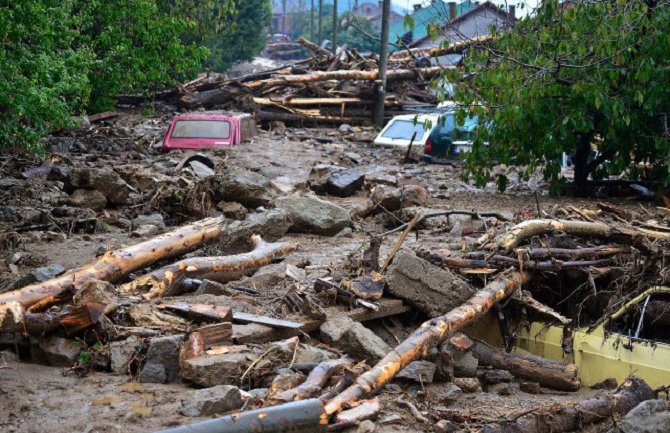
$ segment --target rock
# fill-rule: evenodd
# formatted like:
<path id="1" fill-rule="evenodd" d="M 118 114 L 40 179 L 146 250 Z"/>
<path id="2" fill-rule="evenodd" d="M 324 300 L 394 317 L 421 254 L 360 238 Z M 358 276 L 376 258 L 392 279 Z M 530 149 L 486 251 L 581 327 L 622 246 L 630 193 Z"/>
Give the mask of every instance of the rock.
<path id="1" fill-rule="evenodd" d="M 336 238 L 353 238 L 353 231 L 351 227 L 346 227 L 343 229 L 334 236 Z"/>
<path id="2" fill-rule="evenodd" d="M 376 172 L 377 173 L 367 174 L 365 180 L 366 188 L 370 189 L 372 187 L 379 185 L 383 185 L 395 187 L 397 186 L 397 177 L 389 174 Z"/>
<path id="3" fill-rule="evenodd" d="M 15 178 L 1 178 L 0 181 L 0 189 L 5 190 L 18 186 L 20 184 L 20 180 Z"/>
<path id="4" fill-rule="evenodd" d="M 341 124 L 338 129 L 338 132 L 339 130 L 340 134 L 345 135 L 352 134 L 356 132 L 354 128 L 351 125 L 347 124 Z"/>
<path id="5" fill-rule="evenodd" d="M 217 355 L 211 355 L 201 356 L 189 359 L 183 362 L 182 368 L 180 374 L 183 379 L 204 387 L 212 387 L 218 385 L 224 385 L 238 382 L 240 377 L 244 372 L 250 363 L 249 359 L 255 359 L 261 353 L 255 353 L 251 351 L 236 353 L 229 353 Z"/>
<path id="6" fill-rule="evenodd" d="M 618 386 L 617 382 L 615 378 L 609 378 L 602 381 L 591 386 L 592 389 L 616 389 Z"/>
<path id="7" fill-rule="evenodd" d="M 453 348 L 449 347 L 448 343 L 444 343 L 440 349 L 440 362 L 444 365 L 450 364 L 453 369 L 453 373 L 455 377 L 475 377 L 478 365 L 478 360 L 468 351 L 463 351 L 453 350 Z"/>
<path id="8" fill-rule="evenodd" d="M 179 410 L 180 414 L 191 417 L 198 416 L 211 416 L 228 412 L 241 408 L 244 403 L 239 388 L 229 385 L 219 385 L 209 388 L 196 390 L 187 393 L 182 399 L 182 408 Z"/>
<path id="9" fill-rule="evenodd" d="M 429 196 L 428 192 L 425 188 L 418 185 L 408 185 L 398 188 L 393 188 L 383 185 L 379 185 L 371 190 L 370 195 L 370 207 L 373 213 L 385 210 L 392 211 L 413 206 L 424 206 L 428 203 Z"/>
<path id="10" fill-rule="evenodd" d="M 376 427 L 375 423 L 373 421 L 369 420 L 365 420 L 361 421 L 357 428 L 356 433 L 372 433 L 375 431 Z"/>
<path id="11" fill-rule="evenodd" d="M 369 364 L 376 362 L 384 356 L 390 351 L 390 347 L 379 337 L 360 323 L 353 320 L 347 317 L 337 317 L 339 318 L 330 319 L 323 323 L 319 328 L 322 336 L 328 343 L 358 360 L 367 360 Z"/>
<path id="12" fill-rule="evenodd" d="M 137 228 L 131 232 L 131 237 L 140 238 L 151 237 L 157 235 L 160 231 L 160 229 L 154 225 L 142 225 Z"/>
<path id="13" fill-rule="evenodd" d="M 463 392 L 461 388 L 453 383 L 448 383 L 443 387 L 438 390 L 435 394 L 435 398 L 442 404 L 446 405 L 451 404 L 455 402 L 462 397 Z"/>
<path id="14" fill-rule="evenodd" d="M 541 387 L 539 383 L 533 382 L 520 382 L 519 385 L 519 389 L 523 392 L 531 394 L 542 394 L 543 392 Z"/>
<path id="15" fill-rule="evenodd" d="M 472 296 L 475 292 L 474 288 L 451 271 L 440 268 L 417 256 L 409 250 L 402 249 L 398 252 L 388 269 L 387 277 L 388 287 L 388 292 L 394 296 L 404 300 L 414 307 L 432 317 L 440 316 L 460 305 Z"/>
<path id="16" fill-rule="evenodd" d="M 244 169 L 235 167 L 227 169 L 223 174 L 211 177 L 217 184 L 217 195 L 222 200 L 234 202 L 238 202 L 247 207 L 252 208 L 256 208 L 260 206 L 270 206 L 275 196 L 275 190 L 268 178 L 260 174 Z"/>
<path id="17" fill-rule="evenodd" d="M 227 236 L 222 236 L 219 242 L 219 248 L 227 254 L 234 254 L 251 250 L 251 235 L 258 234 L 267 242 L 273 242 L 278 240 L 285 235 L 293 223 L 288 212 L 282 209 L 273 209 L 260 213 L 254 213 L 250 215 L 244 221 L 235 221 L 228 225 L 226 232 Z"/>
<path id="18" fill-rule="evenodd" d="M 670 407 L 668 401 L 659 399 L 655 400 L 648 400 L 641 403 L 626 414 L 624 418 L 615 428 L 611 429 L 608 433 L 665 433 L 670 432 Z"/>
<path id="19" fill-rule="evenodd" d="M 477 378 L 471 377 L 457 377 L 453 379 L 453 383 L 459 387 L 463 391 L 468 393 L 481 392 L 481 386 L 480 382 Z"/>
<path id="20" fill-rule="evenodd" d="M 248 393 L 252 398 L 257 398 L 264 399 L 267 397 L 268 393 L 268 388 L 257 388 L 255 389 L 249 390 Z"/>
<path id="21" fill-rule="evenodd" d="M 244 220 L 248 213 L 247 209 L 241 204 L 236 202 L 228 202 L 222 201 L 217 204 L 217 208 L 219 208 L 227 218 L 238 220 Z"/>
<path id="22" fill-rule="evenodd" d="M 75 189 L 90 189 L 95 190 L 101 193 L 105 196 L 107 202 L 112 205 L 122 205 L 128 203 L 132 189 L 118 174 L 111 170 L 85 167 L 79 167 L 71 169 L 68 180 L 69 185 Z"/>
<path id="23" fill-rule="evenodd" d="M 66 241 L 68 236 L 64 233 L 51 231 L 47 231 L 46 233 L 45 231 L 45 240 L 52 242 L 54 242 L 61 243 Z"/>
<path id="24" fill-rule="evenodd" d="M 214 170 L 205 164 L 197 160 L 189 161 L 189 166 L 197 177 L 205 177 L 210 176 L 215 174 Z"/>
<path id="25" fill-rule="evenodd" d="M 34 282 L 43 282 L 56 277 L 64 273 L 66 268 L 60 263 L 56 263 L 45 267 L 41 267 L 34 270 L 30 275 L 34 278 Z"/>
<path id="26" fill-rule="evenodd" d="M 116 289 L 114 285 L 107 281 L 93 279 L 89 279 L 81 283 L 76 284 L 73 300 L 74 305 L 78 306 L 82 306 L 89 303 L 96 303 L 106 305 L 111 309 L 117 301 L 116 295 Z"/>
<path id="27" fill-rule="evenodd" d="M 503 396 L 508 396 L 513 394 L 513 389 L 509 383 L 504 383 L 500 382 L 502 383 L 497 383 L 486 386 L 486 392 L 493 393 Z"/>
<path id="28" fill-rule="evenodd" d="M 339 206 L 330 203 L 313 196 L 309 196 L 292 195 L 281 197 L 275 201 L 276 207 L 287 211 L 293 223 L 292 226 L 292 231 L 304 233 L 332 236 L 336 234 L 346 227 L 351 226 L 351 218 L 347 210 Z"/>
<path id="29" fill-rule="evenodd" d="M 317 193 L 325 193 L 328 186 L 329 180 L 333 174 L 346 170 L 339 166 L 327 164 L 318 164 L 313 166 L 308 176 L 307 185 L 311 190 Z"/>
<path id="30" fill-rule="evenodd" d="M 0 363 L 17 362 L 19 361 L 19 356 L 15 353 L 9 350 L 2 350 L 4 351 L 0 351 Z"/>
<path id="31" fill-rule="evenodd" d="M 432 383 L 436 369 L 436 365 L 431 362 L 423 360 L 413 361 L 396 375 L 397 379 L 411 380 L 419 383 Z"/>
<path id="32" fill-rule="evenodd" d="M 81 350 L 80 344 L 74 340 L 66 339 L 55 336 L 47 336 L 39 339 L 38 344 L 39 349 L 42 351 L 48 363 L 53 366 L 68 367 L 72 366 L 77 359 Z"/>
<path id="33" fill-rule="evenodd" d="M 179 351 L 184 339 L 183 335 L 171 335 L 162 337 L 152 338 L 149 342 L 146 358 L 146 363 L 139 376 L 139 382 L 162 383 L 169 383 L 177 380 L 179 373 Z"/>
<path id="34" fill-rule="evenodd" d="M 104 209 L 107 203 L 107 200 L 104 194 L 96 190 L 79 189 L 74 191 L 68 200 L 68 205 L 84 208 L 88 208 L 97 211 Z"/>
<path id="35" fill-rule="evenodd" d="M 440 419 L 435 425 L 435 429 L 436 433 L 454 433 L 460 430 L 460 426 L 456 423 L 452 421 L 444 419 Z"/>
<path id="36" fill-rule="evenodd" d="M 129 365 L 142 350 L 143 348 L 143 343 L 138 337 L 132 336 L 125 340 L 110 343 L 109 347 L 110 355 L 110 362 L 111 372 L 118 374 L 127 374 L 129 373 L 128 369 Z"/>
<path id="37" fill-rule="evenodd" d="M 151 225 L 155 226 L 160 229 L 165 229 L 166 225 L 164 219 L 162 215 L 158 213 L 154 213 L 149 215 L 140 215 L 133 219 L 131 223 L 131 229 L 136 229 L 144 225 Z"/>
<path id="38" fill-rule="evenodd" d="M 349 197 L 362 188 L 365 179 L 365 175 L 357 170 L 351 169 L 333 173 L 328 179 L 326 190 L 329 194 L 340 197 Z"/>
<path id="39" fill-rule="evenodd" d="M 514 378 L 512 374 L 506 370 L 489 370 L 484 372 L 483 379 L 484 383 L 489 384 L 494 384 L 504 382 L 512 382 L 513 378 Z"/>

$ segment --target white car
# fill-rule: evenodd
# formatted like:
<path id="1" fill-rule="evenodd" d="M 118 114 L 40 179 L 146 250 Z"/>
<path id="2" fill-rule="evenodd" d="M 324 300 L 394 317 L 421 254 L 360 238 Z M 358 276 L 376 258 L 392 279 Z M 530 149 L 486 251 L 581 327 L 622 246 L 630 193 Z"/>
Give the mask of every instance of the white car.
<path id="1" fill-rule="evenodd" d="M 375 145 L 385 146 L 394 147 L 392 146 L 407 147 L 411 141 L 413 147 L 419 147 L 423 148 L 433 133 L 438 129 L 440 120 L 440 114 L 408 114 L 406 115 L 399 115 L 390 120 L 374 140 Z"/>

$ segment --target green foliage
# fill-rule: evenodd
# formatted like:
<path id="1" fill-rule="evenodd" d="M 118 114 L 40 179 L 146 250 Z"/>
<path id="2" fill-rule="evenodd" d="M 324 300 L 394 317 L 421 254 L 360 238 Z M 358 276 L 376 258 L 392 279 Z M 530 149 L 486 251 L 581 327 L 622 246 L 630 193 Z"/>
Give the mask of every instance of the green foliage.
<path id="1" fill-rule="evenodd" d="M 229 68 L 234 62 L 242 60 L 247 61 L 251 60 L 261 52 L 265 45 L 266 39 L 266 32 L 272 21 L 272 12 L 270 0 L 233 0 L 236 13 L 236 18 L 234 26 L 230 26 L 223 31 L 219 31 L 211 34 L 207 37 L 206 44 L 210 51 L 207 63 L 212 70 L 222 71 Z"/>
<path id="2" fill-rule="evenodd" d="M 670 9 L 666 1 L 650 2 L 639 0 L 578 3 L 573 9 L 561 10 L 556 0 L 546 0 L 534 18 L 519 20 L 513 30 L 502 35 L 492 47 L 473 50 L 467 58 L 464 74 L 475 74 L 457 87 L 455 98 L 472 107 L 467 111 L 479 115 L 482 125 L 466 165 L 480 185 L 490 179 L 490 167 L 495 163 L 516 164 L 527 168 L 527 174 L 540 166 L 554 187 L 564 182 L 560 174 L 559 159 L 563 152 L 573 155 L 575 166 L 575 180 L 580 192 L 585 192 L 587 178 L 622 173 L 634 178 L 642 174 L 633 166 L 646 160 L 655 163 L 662 178 L 669 180 L 670 134 L 667 117 L 670 107 Z M 597 143 L 601 156 L 593 161 L 589 159 L 591 143 Z M 457 82 L 462 74 L 449 72 L 445 78 Z"/>
<path id="3" fill-rule="evenodd" d="M 378 53 L 380 49 L 380 32 L 374 27 L 372 23 L 363 17 L 346 12 L 338 17 L 338 35 L 337 42 L 338 46 L 342 46 L 346 43 L 349 48 L 354 48 L 362 52 L 370 51 Z M 322 24 L 322 38 L 332 41 L 332 29 L 333 7 L 329 3 L 324 6 L 324 14 Z M 309 23 L 307 19 L 299 28 L 304 29 L 298 34 L 310 40 L 309 27 Z M 316 22 L 319 15 L 315 15 Z M 315 22 L 315 35 L 317 26 Z M 315 41 L 317 44 L 321 41 Z"/>
<path id="4" fill-rule="evenodd" d="M 12 146 L 24 147 L 30 150 L 37 150 L 39 138 L 46 132 L 67 126 L 71 123 L 71 114 L 79 110 L 86 104 L 89 94 L 89 84 L 88 69 L 93 60 L 92 52 L 86 47 L 76 48 L 77 33 L 75 29 L 77 22 L 73 14 L 73 1 L 45 0 L 39 2 L 0 0 L 0 98 L 0 148 Z"/>

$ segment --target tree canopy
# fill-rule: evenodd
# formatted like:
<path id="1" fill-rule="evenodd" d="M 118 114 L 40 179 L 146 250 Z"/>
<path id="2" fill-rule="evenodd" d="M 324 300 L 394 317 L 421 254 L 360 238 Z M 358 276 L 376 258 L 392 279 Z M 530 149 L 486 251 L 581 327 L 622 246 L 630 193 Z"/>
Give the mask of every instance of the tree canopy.
<path id="1" fill-rule="evenodd" d="M 191 77 L 201 71 L 206 61 L 211 67 L 224 68 L 237 60 L 248 60 L 262 50 L 266 27 L 270 19 L 269 0 L 120 0 L 111 2 L 99 0 L 0 0 L 0 93 L 0 147 L 15 146 L 38 150 L 40 139 L 43 135 L 72 124 L 72 116 L 88 111 L 99 111 L 113 108 L 117 96 L 122 93 L 148 93 Z"/>
<path id="2" fill-rule="evenodd" d="M 516 164 L 527 167 L 528 173 L 540 166 L 554 187 L 562 185 L 559 159 L 563 152 L 573 156 L 576 186 L 581 194 L 587 193 L 587 179 L 597 179 L 606 174 L 622 174 L 635 180 L 644 174 L 639 168 L 644 161 L 655 164 L 656 175 L 670 182 L 670 119 L 670 9 L 668 0 L 623 0 L 580 1 L 572 8 L 562 8 L 557 0 L 545 0 L 534 17 L 519 20 L 513 30 L 503 34 L 493 33 L 500 38 L 493 44 L 473 48 L 466 58 L 464 71 L 447 73 L 449 80 L 459 81 L 454 98 L 470 108 L 459 113 L 464 116 L 466 111 L 479 115 L 482 122 L 472 153 L 468 156 L 467 167 L 481 185 L 488 180 L 494 163 Z M 507 179 L 499 177 L 499 185 L 504 188 Z M 595 145 L 599 153 L 594 157 L 591 150 Z"/>

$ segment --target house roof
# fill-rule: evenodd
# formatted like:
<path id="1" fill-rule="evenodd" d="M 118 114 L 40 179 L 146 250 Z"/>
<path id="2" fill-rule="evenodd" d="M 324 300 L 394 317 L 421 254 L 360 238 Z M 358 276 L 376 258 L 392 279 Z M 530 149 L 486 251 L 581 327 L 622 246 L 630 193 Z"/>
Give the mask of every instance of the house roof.
<path id="1" fill-rule="evenodd" d="M 416 11 L 412 11 L 409 15 L 413 17 L 414 25 L 412 30 L 413 36 L 413 40 L 421 39 L 428 35 L 428 26 L 431 24 L 440 24 L 448 21 L 449 13 L 449 6 L 448 2 L 440 0 L 436 0 Z M 389 31 L 389 41 L 394 43 L 410 30 L 404 27 L 404 20 L 391 25 Z M 476 7 L 473 1 L 465 0 L 456 5 L 456 17 L 460 17 Z"/>
<path id="2" fill-rule="evenodd" d="M 510 15 L 508 12 L 489 1 L 486 1 L 469 9 L 465 12 L 461 14 L 457 14 L 456 18 L 450 21 L 445 22 L 442 27 L 444 30 L 448 26 L 454 25 L 465 20 L 483 10 L 488 9 L 493 11 L 506 18 Z M 432 37 L 427 33 L 423 36 L 419 38 L 415 36 L 413 41 L 409 44 L 409 48 L 414 47 L 430 39 Z"/>

